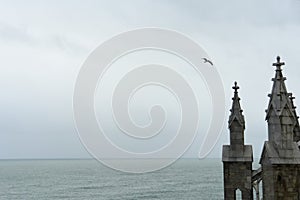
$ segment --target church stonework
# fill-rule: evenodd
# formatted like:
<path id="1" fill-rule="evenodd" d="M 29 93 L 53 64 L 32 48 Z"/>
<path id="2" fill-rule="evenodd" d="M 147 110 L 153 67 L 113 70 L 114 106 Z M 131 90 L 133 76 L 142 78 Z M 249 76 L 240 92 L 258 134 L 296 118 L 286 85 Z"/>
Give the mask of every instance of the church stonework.
<path id="1" fill-rule="evenodd" d="M 251 145 L 244 145 L 244 138 L 245 122 L 239 100 L 237 83 L 235 83 L 234 90 L 234 94 L 231 112 L 229 119 L 230 141 L 230 145 L 224 145 L 222 154 L 224 183 L 224 199 L 229 200 L 237 199 L 237 192 L 241 192 L 241 199 L 260 199 L 261 197 L 265 200 L 300 200 L 300 151 L 299 147 L 300 133 L 300 128 L 296 108 L 293 103 L 294 97 L 288 92 L 284 82 L 287 78 L 283 77 L 281 66 L 285 64 L 280 61 L 280 57 L 277 57 L 277 62 L 272 65 L 276 67 L 275 76 L 272 80 L 273 84 L 271 94 L 268 95 L 270 99 L 268 107 L 266 111 L 266 119 L 268 126 L 268 141 L 265 141 L 260 161 L 261 167 L 255 170 L 252 169 L 253 158 Z M 259 185 L 262 181 L 262 194 L 259 194 Z M 257 195 L 252 195 L 254 190 Z"/>
<path id="2" fill-rule="evenodd" d="M 235 81 L 234 91 L 233 104 L 232 102 L 231 114 L 228 121 L 230 133 L 230 145 L 224 145 L 222 159 L 223 163 L 224 179 L 224 191 L 225 199 L 236 199 L 237 192 L 241 192 L 242 199 L 252 199 L 252 193 L 253 193 L 251 180 L 252 174 L 252 164 L 253 160 L 252 145 L 244 145 L 244 138 L 245 122 L 244 118 L 240 104 L 240 99 L 238 95 L 238 87 Z"/>

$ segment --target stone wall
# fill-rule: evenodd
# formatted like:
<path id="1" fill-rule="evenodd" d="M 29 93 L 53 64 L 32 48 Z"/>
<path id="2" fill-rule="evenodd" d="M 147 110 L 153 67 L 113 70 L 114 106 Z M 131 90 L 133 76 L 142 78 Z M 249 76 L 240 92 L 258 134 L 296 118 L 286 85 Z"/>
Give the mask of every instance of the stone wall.
<path id="1" fill-rule="evenodd" d="M 282 165 L 263 165 L 263 184 L 264 196 L 264 200 L 299 200 L 300 198 L 300 165 L 284 164 L 280 164 Z"/>
<path id="2" fill-rule="evenodd" d="M 249 200 L 253 198 L 253 193 L 251 180 L 252 174 L 252 163 L 250 162 L 224 162 L 223 164 L 224 176 L 224 199 L 227 200 L 234 200 L 235 198 L 235 193 L 237 189 L 240 189 L 242 193 L 242 199 L 245 200 Z"/>

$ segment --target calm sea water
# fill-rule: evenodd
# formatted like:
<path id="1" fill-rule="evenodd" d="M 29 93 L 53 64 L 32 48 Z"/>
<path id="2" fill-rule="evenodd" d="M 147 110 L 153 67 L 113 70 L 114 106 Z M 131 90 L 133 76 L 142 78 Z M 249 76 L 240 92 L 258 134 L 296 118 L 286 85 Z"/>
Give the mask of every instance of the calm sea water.
<path id="1" fill-rule="evenodd" d="M 39 199 L 107 199 L 115 200 L 148 199 L 160 199 L 165 200 L 170 199 L 223 199 L 223 191 L 222 164 L 220 159 L 207 159 L 203 160 L 191 159 L 182 159 L 169 167 L 155 172 L 142 174 L 134 174 L 124 173 L 109 169 L 98 162 L 94 160 L 24 160 L 0 161 L 0 199 L 10 199 L 14 200 L 21 199 L 26 199 L 30 200 Z"/>

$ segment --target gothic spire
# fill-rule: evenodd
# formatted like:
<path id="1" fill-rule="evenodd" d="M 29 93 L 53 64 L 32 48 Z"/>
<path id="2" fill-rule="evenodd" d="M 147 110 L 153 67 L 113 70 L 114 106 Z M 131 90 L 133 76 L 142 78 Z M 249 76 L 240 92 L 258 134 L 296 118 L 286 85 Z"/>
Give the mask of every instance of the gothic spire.
<path id="1" fill-rule="evenodd" d="M 243 110 L 241 108 L 240 103 L 240 99 L 238 95 L 238 91 L 239 87 L 237 84 L 237 82 L 234 82 L 234 86 L 232 88 L 234 91 L 234 95 L 232 99 L 233 100 L 232 105 L 231 111 L 231 115 L 230 115 L 228 123 L 229 123 L 229 129 L 234 121 L 236 120 L 243 129 L 245 128 L 245 122 L 243 114 L 242 115 Z"/>
<path id="2" fill-rule="evenodd" d="M 285 65 L 285 63 L 280 61 L 280 57 L 278 55 L 277 57 L 277 62 L 272 64 L 274 65 L 272 66 L 276 66 L 275 75 L 275 76 L 276 77 L 272 78 L 273 83 L 274 81 L 271 94 L 268 95 L 270 98 L 268 107 L 266 111 L 266 120 L 270 120 L 269 119 L 271 115 L 271 111 L 274 111 L 275 113 L 278 117 L 282 115 L 283 109 L 286 108 L 290 111 L 294 110 L 293 109 L 289 97 L 291 94 L 287 92 L 287 90 L 285 84 L 286 77 L 283 77 L 281 66 Z"/>
<path id="3" fill-rule="evenodd" d="M 275 78 L 272 79 L 273 83 L 272 91 L 269 95 L 270 98 L 268 108 L 266 111 L 266 119 L 268 123 L 268 133 L 269 141 L 274 142 L 278 148 L 287 149 L 291 149 L 294 138 L 295 133 L 293 132 L 297 129 L 294 129 L 297 123 L 297 117 L 295 112 L 295 108 L 291 97 L 291 93 L 288 93 L 284 81 L 287 79 L 282 75 L 282 71 L 281 67 L 286 63 L 280 61 L 279 55 L 277 58 L 277 62 L 272 64 L 276 67 L 275 74 Z"/>

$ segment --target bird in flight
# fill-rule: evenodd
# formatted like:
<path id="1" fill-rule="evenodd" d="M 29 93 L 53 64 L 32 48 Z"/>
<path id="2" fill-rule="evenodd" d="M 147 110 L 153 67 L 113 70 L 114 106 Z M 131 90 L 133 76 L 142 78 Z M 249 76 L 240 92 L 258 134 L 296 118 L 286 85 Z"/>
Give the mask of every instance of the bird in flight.
<path id="1" fill-rule="evenodd" d="M 204 63 L 209 63 L 212 67 L 213 65 L 212 61 L 210 61 L 210 60 L 206 58 L 202 58 L 204 61 Z"/>

